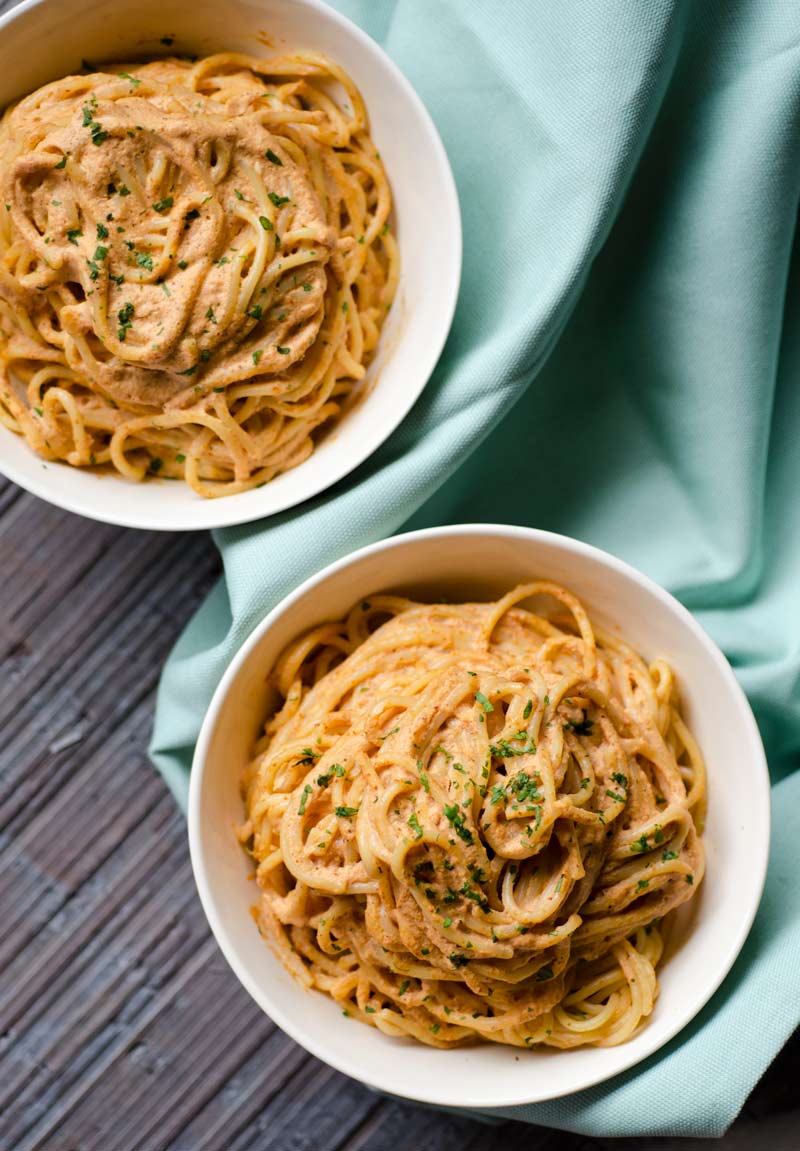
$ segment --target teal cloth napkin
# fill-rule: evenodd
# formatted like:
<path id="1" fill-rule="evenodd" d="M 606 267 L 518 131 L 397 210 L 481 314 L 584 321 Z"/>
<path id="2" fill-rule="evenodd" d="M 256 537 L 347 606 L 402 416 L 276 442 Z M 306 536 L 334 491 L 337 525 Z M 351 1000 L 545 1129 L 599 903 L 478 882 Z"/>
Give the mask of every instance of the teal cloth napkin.
<path id="1" fill-rule="evenodd" d="M 719 1135 L 732 1122 L 753 1086 L 800 1019 L 800 887 L 794 875 L 800 820 L 800 271 L 795 238 L 800 182 L 800 6 L 775 0 L 577 0 L 492 3 L 469 0 L 340 0 L 339 7 L 384 45 L 425 99 L 446 144 L 458 184 L 464 219 L 465 257 L 460 303 L 445 353 L 421 400 L 384 447 L 347 479 L 308 504 L 266 522 L 217 532 L 225 575 L 178 643 L 163 673 L 152 748 L 154 760 L 181 803 L 185 800 L 190 755 L 205 708 L 225 666 L 255 624 L 297 583 L 335 558 L 400 529 L 463 521 L 513 522 L 556 530 L 609 549 L 650 574 L 685 602 L 725 650 L 757 711 L 774 781 L 774 845 L 765 898 L 748 944 L 722 989 L 694 1023 L 653 1058 L 600 1087 L 563 1100 L 502 1112 L 518 1119 L 598 1135 Z"/>

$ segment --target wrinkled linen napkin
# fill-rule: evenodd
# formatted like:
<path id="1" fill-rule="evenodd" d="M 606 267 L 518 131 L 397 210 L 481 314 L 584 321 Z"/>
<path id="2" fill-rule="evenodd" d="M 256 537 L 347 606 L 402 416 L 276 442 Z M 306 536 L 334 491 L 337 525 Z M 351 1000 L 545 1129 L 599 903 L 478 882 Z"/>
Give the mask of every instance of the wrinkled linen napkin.
<path id="1" fill-rule="evenodd" d="M 511 522 L 555 530 L 606 548 L 647 572 L 685 602 L 726 652 L 753 703 L 767 747 L 774 787 L 774 844 L 765 897 L 755 927 L 729 979 L 694 1023 L 648 1061 L 594 1089 L 557 1101 L 492 1113 L 596 1135 L 719 1135 L 731 1123 L 752 1088 L 800 1019 L 800 887 L 793 872 L 800 832 L 800 273 L 795 237 L 800 181 L 800 6 L 775 0 L 561 0 L 560 4 L 470 0 L 340 0 L 338 6 L 386 48 L 421 94 L 438 125 L 455 171 L 463 211 L 465 259 L 460 301 L 450 339 L 433 378 L 410 415 L 384 446 L 352 475 L 313 501 L 267 521 L 216 533 L 226 572 L 177 645 L 163 673 L 152 749 L 154 760 L 178 798 L 184 800 L 192 748 L 212 690 L 246 635 L 278 600 L 324 564 L 398 529 L 467 521 Z"/>

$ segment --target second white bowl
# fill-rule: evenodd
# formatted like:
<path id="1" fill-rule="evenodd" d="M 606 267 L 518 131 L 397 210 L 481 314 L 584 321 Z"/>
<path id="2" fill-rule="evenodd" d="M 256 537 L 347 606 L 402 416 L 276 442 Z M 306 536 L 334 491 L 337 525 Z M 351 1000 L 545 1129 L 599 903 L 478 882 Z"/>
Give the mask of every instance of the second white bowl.
<path id="1" fill-rule="evenodd" d="M 306 582 L 269 614 L 235 657 L 214 695 L 198 741 L 190 782 L 189 835 L 195 879 L 210 925 L 231 967 L 261 1008 L 296 1041 L 335 1068 L 383 1091 L 438 1105 L 490 1108 L 537 1102 L 578 1091 L 608 1079 L 653 1053 L 685 1026 L 710 998 L 733 964 L 755 916 L 764 883 L 769 845 L 769 779 L 762 745 L 750 707 L 724 656 L 690 615 L 675 599 L 640 573 L 604 552 L 550 533 L 512 527 L 458 526 L 394 537 L 337 562 Z M 340 1008 L 321 993 L 304 991 L 289 975 L 260 936 L 249 911 L 258 898 L 250 862 L 233 834 L 244 815 L 238 783 L 265 714 L 266 677 L 284 645 L 311 626 L 343 616 L 355 602 L 385 590 L 406 590 L 424 599 L 494 599 L 515 585 L 539 577 L 563 583 L 583 600 L 593 618 L 621 635 L 647 657 L 664 656 L 676 670 L 686 719 L 705 755 L 708 770 L 707 873 L 700 891 L 670 942 L 670 956 L 659 970 L 660 995 L 653 1013 L 633 1039 L 614 1048 L 580 1048 L 563 1052 L 525 1051 L 493 1045 L 441 1051 L 395 1038 L 343 1017 Z"/>

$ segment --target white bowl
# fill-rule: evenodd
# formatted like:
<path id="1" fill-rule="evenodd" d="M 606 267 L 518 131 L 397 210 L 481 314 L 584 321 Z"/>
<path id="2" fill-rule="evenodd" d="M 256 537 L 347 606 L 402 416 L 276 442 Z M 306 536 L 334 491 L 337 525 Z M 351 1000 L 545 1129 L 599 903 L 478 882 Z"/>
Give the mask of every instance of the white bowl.
<path id="1" fill-rule="evenodd" d="M 759 904 L 766 872 L 770 826 L 769 781 L 763 748 L 750 707 L 724 656 L 687 611 L 676 600 L 642 574 L 604 552 L 555 534 L 505 526 L 457 526 L 398 536 L 347 556 L 304 583 L 265 618 L 231 663 L 212 700 L 199 737 L 190 780 L 189 833 L 194 874 L 209 923 L 229 964 L 261 1008 L 298 1043 L 333 1067 L 380 1090 L 432 1104 L 488 1108 L 538 1102 L 582 1090 L 618 1074 L 656 1051 L 692 1019 L 721 983 L 743 945 Z M 285 644 L 312 625 L 340 617 L 358 600 L 388 589 L 406 589 L 424 598 L 495 598 L 516 584 L 540 577 L 561 582 L 581 597 L 595 619 L 618 631 L 647 657 L 666 656 L 676 671 L 687 720 L 706 757 L 709 781 L 706 878 L 670 942 L 670 955 L 658 974 L 661 990 L 654 1012 L 632 1039 L 619 1047 L 530 1052 L 493 1045 L 444 1051 L 397 1039 L 342 1016 L 340 1008 L 320 993 L 306 991 L 291 978 L 259 934 L 249 912 L 258 895 L 249 862 L 233 833 L 243 814 L 238 780 L 264 716 L 267 674 Z"/>
<path id="2" fill-rule="evenodd" d="M 191 530 L 248 522 L 277 513 L 313 497 L 346 475 L 378 448 L 407 414 L 428 380 L 443 347 L 455 309 L 461 270 L 461 226 L 457 192 L 444 148 L 427 111 L 407 80 L 383 51 L 355 25 L 317 0 L 120 0 L 29 0 L 0 18 L 0 107 L 45 83 L 79 70 L 82 59 L 101 61 L 180 52 L 205 55 L 225 49 L 266 56 L 297 49 L 323 51 L 350 73 L 366 100 L 374 140 L 382 156 L 392 189 L 401 267 L 399 290 L 381 336 L 379 351 L 358 393 L 362 397 L 304 463 L 254 491 L 206 501 L 184 484 L 155 479 L 139 484 L 111 474 L 100 476 L 61 464 L 42 461 L 23 440 L 0 425 L 0 472 L 52 504 L 98 520 L 139 528 Z M 166 34 L 175 38 L 172 48 L 159 43 Z"/>

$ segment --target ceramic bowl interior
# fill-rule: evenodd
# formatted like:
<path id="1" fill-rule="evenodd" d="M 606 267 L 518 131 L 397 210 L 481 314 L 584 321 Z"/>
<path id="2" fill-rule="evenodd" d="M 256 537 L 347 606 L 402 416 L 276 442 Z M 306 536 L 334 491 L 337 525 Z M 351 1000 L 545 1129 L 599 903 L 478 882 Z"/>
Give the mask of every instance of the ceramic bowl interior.
<path id="1" fill-rule="evenodd" d="M 88 517 L 128 526 L 170 530 L 200 529 L 251 521 L 282 511 L 316 495 L 354 469 L 380 445 L 405 416 L 424 387 L 444 345 L 455 308 L 461 269 L 461 232 L 458 200 L 448 160 L 432 120 L 412 88 L 381 48 L 353 24 L 317 0 L 139 0 L 135 4 L 109 0 L 31 0 L 0 18 L 0 107 L 50 81 L 75 72 L 83 61 L 128 60 L 177 53 L 205 55 L 225 49 L 267 56 L 293 50 L 320 50 L 344 67 L 360 87 L 370 115 L 372 135 L 381 154 L 392 186 L 401 268 L 399 291 L 383 330 L 378 354 L 343 418 L 303 464 L 253 491 L 211 500 L 200 498 L 185 484 L 156 479 L 137 484 L 110 473 L 101 475 L 40 459 L 22 439 L 0 425 L 0 471 L 41 498 Z"/>
<path id="2" fill-rule="evenodd" d="M 490 1108 L 536 1102 L 578 1091 L 610 1078 L 654 1052 L 685 1026 L 714 993 L 738 954 L 754 917 L 763 887 L 769 842 L 769 782 L 762 745 L 750 708 L 726 660 L 688 612 L 649 579 L 609 555 L 562 537 L 527 529 L 479 526 L 441 529 L 396 537 L 339 561 L 300 587 L 264 620 L 231 664 L 210 706 L 198 743 L 190 786 L 189 827 L 193 866 L 202 902 L 214 933 L 231 966 L 257 1003 L 299 1043 L 334 1067 L 381 1090 L 433 1104 Z M 565 1052 L 527 1051 L 492 1045 L 444 1051 L 393 1038 L 345 1017 L 332 1001 L 295 983 L 259 935 L 249 912 L 257 897 L 251 866 L 233 833 L 243 814 L 238 780 L 264 716 L 267 674 L 284 645 L 310 626 L 342 616 L 355 602 L 383 590 L 406 590 L 424 599 L 495 598 L 515 584 L 539 577 L 557 580 L 579 594 L 596 620 L 623 636 L 647 657 L 666 656 L 677 673 L 687 720 L 707 758 L 709 802 L 706 831 L 707 875 L 688 913 L 679 916 L 671 933 L 668 957 L 659 974 L 661 992 L 652 1016 L 631 1041 L 614 1048 L 581 1048 Z"/>

